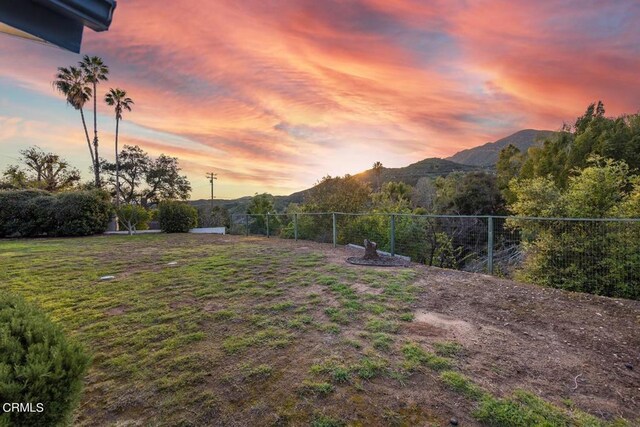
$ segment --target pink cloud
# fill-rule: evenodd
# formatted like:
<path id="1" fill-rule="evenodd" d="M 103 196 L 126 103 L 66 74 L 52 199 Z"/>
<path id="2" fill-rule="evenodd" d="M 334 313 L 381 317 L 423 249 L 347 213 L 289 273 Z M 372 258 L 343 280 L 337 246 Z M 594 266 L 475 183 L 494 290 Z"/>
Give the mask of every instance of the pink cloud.
<path id="1" fill-rule="evenodd" d="M 556 129 L 579 114 L 590 101 L 603 98 L 610 113 L 637 112 L 640 90 L 635 83 L 640 65 L 639 31 L 634 22 L 640 15 L 638 5 L 595 2 L 567 2 L 455 1 L 369 0 L 345 2 L 303 0 L 294 2 L 230 1 L 203 2 L 192 0 L 182 2 L 138 0 L 120 4 L 109 33 L 87 33 L 83 51 L 103 56 L 112 69 L 109 85 L 125 88 L 136 102 L 133 112 L 126 115 L 123 140 L 179 157 L 193 179 L 211 168 L 220 170 L 236 193 L 253 192 L 261 182 L 266 190 L 302 189 L 327 173 L 358 172 L 379 159 L 389 166 L 399 166 L 431 156 L 444 156 L 527 127 Z M 74 63 L 79 57 L 20 41 L 8 40 L 0 49 L 0 76 L 43 97 L 56 97 L 49 83 L 57 66 Z M 104 144 L 109 144 L 112 123 L 104 122 Z M 73 143 L 81 153 L 83 140 L 74 137 Z M 78 131 L 60 131 L 56 141 Z M 103 105 L 100 110 L 105 119 L 112 113 Z M 1 103 L 0 115 L 10 115 Z"/>

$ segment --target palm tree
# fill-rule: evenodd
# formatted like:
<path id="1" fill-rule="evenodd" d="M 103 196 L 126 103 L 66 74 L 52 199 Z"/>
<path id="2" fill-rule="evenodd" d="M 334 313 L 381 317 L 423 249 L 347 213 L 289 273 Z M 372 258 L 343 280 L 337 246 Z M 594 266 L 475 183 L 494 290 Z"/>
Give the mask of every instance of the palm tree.
<path id="1" fill-rule="evenodd" d="M 68 67 L 59 67 L 53 83 L 54 88 L 55 88 L 64 95 L 68 104 L 80 111 L 83 126 L 95 174 L 95 181 L 97 187 L 100 183 L 98 171 L 96 167 L 96 159 L 93 152 L 83 111 L 84 105 L 88 102 L 92 95 L 92 90 L 87 83 L 83 72 L 77 67 L 72 66 Z"/>
<path id="2" fill-rule="evenodd" d="M 95 154 L 94 155 L 96 160 L 95 164 L 96 172 L 99 176 L 98 134 L 97 133 L 97 85 L 100 81 L 104 81 L 108 80 L 109 68 L 100 57 L 96 56 L 90 57 L 88 55 L 84 55 L 82 61 L 79 62 L 79 66 L 82 71 L 87 82 L 92 84 L 93 88 L 94 120 L 94 138 L 93 142 Z"/>
<path id="3" fill-rule="evenodd" d="M 119 122 L 122 118 L 122 113 L 124 110 L 131 111 L 131 105 L 134 104 L 133 100 L 127 96 L 126 91 L 118 88 L 115 89 L 111 88 L 105 97 L 105 102 L 110 106 L 114 106 L 116 121 L 115 143 L 116 175 L 116 207 L 119 207 L 120 194 L 119 177 L 119 168 L 118 145 Z"/>
<path id="4" fill-rule="evenodd" d="M 379 192 L 381 187 L 380 178 L 383 167 L 382 163 L 378 161 L 376 161 L 373 165 L 372 169 L 374 174 L 376 178 L 376 187 Z"/>

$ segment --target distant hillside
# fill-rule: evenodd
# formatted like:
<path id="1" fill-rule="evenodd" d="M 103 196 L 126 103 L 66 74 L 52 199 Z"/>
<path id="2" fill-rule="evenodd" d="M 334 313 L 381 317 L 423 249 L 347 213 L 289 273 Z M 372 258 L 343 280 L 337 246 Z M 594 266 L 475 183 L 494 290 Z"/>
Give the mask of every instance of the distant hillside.
<path id="1" fill-rule="evenodd" d="M 434 158 L 428 158 L 401 168 L 383 168 L 380 177 L 381 184 L 391 181 L 401 181 L 414 186 L 420 178 L 426 177 L 434 178 L 440 176 L 445 176 L 453 172 L 467 172 L 492 169 L 497 161 L 500 150 L 511 143 L 523 151 L 536 144 L 541 140 L 555 132 L 550 131 L 526 129 L 494 142 L 485 144 L 481 146 L 461 151 L 446 159 Z M 214 199 L 213 206 L 223 206 L 232 213 L 245 213 L 252 198 L 250 195 L 236 199 Z M 310 189 L 306 189 L 287 196 L 275 196 L 275 205 L 276 211 L 281 212 L 291 203 L 303 203 L 305 193 Z M 376 179 L 372 169 L 354 175 L 355 177 L 375 187 Z M 195 206 L 205 206 L 211 203 L 208 199 L 201 199 L 189 202 Z"/>
<path id="2" fill-rule="evenodd" d="M 498 159 L 499 152 L 510 144 L 515 146 L 524 152 L 530 147 L 541 143 L 545 138 L 555 133 L 553 131 L 543 130 L 525 129 L 494 142 L 490 142 L 480 146 L 464 150 L 457 153 L 446 159 L 454 162 L 469 165 L 484 167 L 493 167 Z"/>
<path id="3" fill-rule="evenodd" d="M 237 199 L 214 199 L 213 204 L 215 206 L 221 206 L 227 209 L 232 214 L 240 213 L 244 214 L 252 199 L 252 196 L 245 196 Z M 303 199 L 303 192 L 299 192 L 286 196 L 274 196 L 276 211 L 281 212 L 291 203 L 302 203 Z M 207 199 L 191 200 L 190 204 L 197 207 L 202 206 L 210 206 L 211 201 Z"/>
<path id="4" fill-rule="evenodd" d="M 401 181 L 414 186 L 421 177 L 429 177 L 434 178 L 440 176 L 445 176 L 453 172 L 467 172 L 481 170 L 482 168 L 475 166 L 456 163 L 452 161 L 438 158 L 428 158 L 401 168 L 383 168 L 381 175 L 381 184 L 391 181 Z M 375 176 L 373 170 L 370 169 L 354 176 L 374 186 L 375 184 Z"/>
<path id="5" fill-rule="evenodd" d="M 482 168 L 468 165 L 458 164 L 451 161 L 437 158 L 428 158 L 405 167 L 399 168 L 383 168 L 381 175 L 381 184 L 391 181 L 401 181 L 411 185 L 415 185 L 420 177 L 429 177 L 434 178 L 440 176 L 445 176 L 453 172 L 468 172 L 482 169 Z M 223 206 L 231 213 L 245 213 L 248 206 L 252 198 L 250 195 L 236 199 L 215 199 L 213 202 L 214 206 Z M 306 189 L 287 196 L 274 196 L 276 211 L 281 212 L 291 203 L 303 203 L 304 195 L 311 189 Z M 355 175 L 356 178 L 368 183 L 373 187 L 375 186 L 375 176 L 372 169 L 368 170 Z M 201 199 L 189 202 L 194 206 L 208 206 L 212 201 L 205 199 Z"/>

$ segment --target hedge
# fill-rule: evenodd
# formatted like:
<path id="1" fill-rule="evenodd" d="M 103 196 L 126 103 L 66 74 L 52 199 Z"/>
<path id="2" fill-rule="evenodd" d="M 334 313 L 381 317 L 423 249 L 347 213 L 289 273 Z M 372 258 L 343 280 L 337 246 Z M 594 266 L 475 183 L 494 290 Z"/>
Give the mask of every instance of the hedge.
<path id="1" fill-rule="evenodd" d="M 197 226 L 198 213 L 196 208 L 183 202 L 173 201 L 164 201 L 159 204 L 158 213 L 158 218 L 162 231 L 169 233 L 184 233 Z"/>
<path id="2" fill-rule="evenodd" d="M 90 363 L 90 359 L 79 344 L 66 338 L 61 328 L 55 324 L 43 313 L 16 296 L 2 293 L 0 297 L 0 402 L 31 404 L 32 412 L 13 411 L 0 413 L 0 425 L 23 426 L 68 425 L 80 396 L 83 378 Z"/>
<path id="3" fill-rule="evenodd" d="M 111 217 L 112 209 L 107 193 L 100 191 L 76 191 L 53 194 L 38 190 L 21 190 L 17 191 L 0 191 L 0 237 L 31 237 L 44 235 L 51 236 L 81 236 L 101 233 L 106 230 Z"/>

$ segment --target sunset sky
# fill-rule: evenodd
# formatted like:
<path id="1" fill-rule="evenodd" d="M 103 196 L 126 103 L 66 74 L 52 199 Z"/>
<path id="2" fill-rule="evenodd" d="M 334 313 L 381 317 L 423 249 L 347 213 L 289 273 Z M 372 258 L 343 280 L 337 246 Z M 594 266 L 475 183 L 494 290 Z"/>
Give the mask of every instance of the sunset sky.
<path id="1" fill-rule="evenodd" d="M 217 171 L 216 198 L 229 198 L 261 192 L 287 194 L 308 187 L 325 174 L 338 175 L 362 171 L 378 160 L 388 167 L 400 167 L 427 157 L 442 157 L 507 135 L 523 128 L 559 129 L 564 121 L 572 121 L 594 100 L 603 99 L 609 115 L 639 112 L 640 103 L 640 1 L 528 1 L 294 0 L 285 1 L 119 0 L 110 31 L 102 33 L 86 30 L 81 53 L 101 56 L 110 67 L 110 80 L 99 89 L 100 101 L 108 87 L 123 87 L 135 101 L 133 113 L 126 113 L 120 129 L 122 144 L 137 144 L 153 155 L 164 153 L 178 157 L 193 186 L 192 198 L 208 197 L 207 171 Z M 79 115 L 50 85 L 57 67 L 75 64 L 82 56 L 23 40 L 0 35 L 0 170 L 15 162 L 20 150 L 34 144 L 70 159 L 88 177 L 89 158 Z M 102 155 L 112 160 L 115 123 L 108 107 L 101 102 L 98 117 Z"/>

